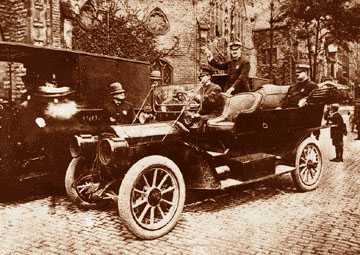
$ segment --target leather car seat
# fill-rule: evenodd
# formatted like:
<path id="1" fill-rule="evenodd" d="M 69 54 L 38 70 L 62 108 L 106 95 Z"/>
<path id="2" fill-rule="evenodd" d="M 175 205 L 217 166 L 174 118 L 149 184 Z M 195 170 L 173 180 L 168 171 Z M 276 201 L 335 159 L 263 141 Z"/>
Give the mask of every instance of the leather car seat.
<path id="1" fill-rule="evenodd" d="M 282 101 L 286 96 L 288 92 L 290 86 L 279 85 L 269 84 L 265 84 L 257 91 L 263 95 L 262 100 L 259 106 L 260 109 L 273 109 L 281 106 Z"/>
<path id="2" fill-rule="evenodd" d="M 231 97 L 225 99 L 225 105 L 222 114 L 218 117 L 207 120 L 207 126 L 212 129 L 219 131 L 231 131 L 235 125 L 234 121 L 237 116 L 241 113 L 250 113 L 255 111 L 258 107 L 262 99 L 262 94 L 258 92 L 244 92 L 246 93 L 241 93 Z"/>

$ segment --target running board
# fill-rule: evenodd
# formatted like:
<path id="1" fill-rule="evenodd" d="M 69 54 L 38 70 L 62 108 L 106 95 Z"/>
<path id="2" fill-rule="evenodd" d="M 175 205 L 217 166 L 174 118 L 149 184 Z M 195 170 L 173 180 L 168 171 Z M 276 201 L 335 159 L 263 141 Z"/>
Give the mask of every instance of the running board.
<path id="1" fill-rule="evenodd" d="M 273 177 L 291 172 L 295 170 L 295 167 L 290 166 L 286 165 L 277 165 L 275 168 L 275 174 L 267 175 L 262 177 L 244 181 L 239 180 L 231 178 L 229 178 L 220 181 L 220 188 L 223 189 L 230 188 L 228 187 L 243 185 L 256 182 L 262 181 Z"/>

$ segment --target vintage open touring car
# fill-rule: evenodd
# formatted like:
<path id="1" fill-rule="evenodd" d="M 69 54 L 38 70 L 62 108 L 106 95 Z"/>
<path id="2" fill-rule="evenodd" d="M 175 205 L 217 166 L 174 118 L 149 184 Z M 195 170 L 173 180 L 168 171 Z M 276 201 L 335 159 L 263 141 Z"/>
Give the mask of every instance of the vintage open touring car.
<path id="1" fill-rule="evenodd" d="M 317 89 L 308 98 L 308 103 L 305 107 L 283 109 L 278 106 L 289 88 L 285 86 L 266 85 L 254 92 L 243 93 L 227 99 L 222 114 L 216 117 L 199 115 L 191 111 L 181 111 L 177 120 L 131 125 L 110 125 L 108 132 L 95 136 L 85 134 L 74 137 L 70 150 L 73 158 L 67 169 L 65 184 L 68 196 L 81 207 L 90 208 L 97 208 L 112 200 L 117 202 L 119 215 L 131 232 L 141 239 L 153 239 L 168 233 L 175 225 L 183 209 L 185 198 L 185 189 L 223 189 L 230 186 L 246 184 L 290 172 L 295 186 L 300 191 L 314 190 L 319 184 L 322 173 L 322 157 L 318 142 L 323 114 L 324 104 L 328 103 L 334 91 L 328 88 Z"/>

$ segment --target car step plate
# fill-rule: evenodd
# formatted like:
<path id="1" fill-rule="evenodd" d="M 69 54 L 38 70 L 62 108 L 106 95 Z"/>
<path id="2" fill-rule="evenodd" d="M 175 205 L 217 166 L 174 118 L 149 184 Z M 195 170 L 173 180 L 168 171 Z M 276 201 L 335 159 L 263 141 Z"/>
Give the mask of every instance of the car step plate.
<path id="1" fill-rule="evenodd" d="M 275 155 L 264 153 L 254 153 L 252 154 L 248 154 L 236 157 L 231 158 L 230 160 L 233 161 L 238 162 L 243 164 L 247 164 L 252 162 L 261 160 L 271 158 L 275 158 Z"/>
<path id="2" fill-rule="evenodd" d="M 280 175 L 288 173 L 295 170 L 295 167 L 286 165 L 277 165 L 275 168 L 275 174 L 272 174 L 268 175 L 258 178 L 256 178 L 244 181 L 239 180 L 231 178 L 228 178 L 220 181 L 220 185 L 221 189 L 225 189 L 234 186 L 243 185 L 255 182 L 261 181 Z"/>
<path id="3" fill-rule="evenodd" d="M 279 175 L 287 173 L 292 171 L 295 170 L 295 167 L 286 165 L 277 165 L 275 168 L 275 175 Z"/>

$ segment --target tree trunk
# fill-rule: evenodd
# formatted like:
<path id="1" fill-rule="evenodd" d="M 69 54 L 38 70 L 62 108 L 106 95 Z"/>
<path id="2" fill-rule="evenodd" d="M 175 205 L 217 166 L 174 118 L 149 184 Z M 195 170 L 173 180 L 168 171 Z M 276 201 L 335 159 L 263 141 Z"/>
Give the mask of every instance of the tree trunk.
<path id="1" fill-rule="evenodd" d="M 319 19 L 317 20 L 316 29 L 315 41 L 315 45 L 314 60 L 313 58 L 314 63 L 313 70 L 312 74 L 311 79 L 312 80 L 316 82 L 317 82 L 317 75 L 316 77 L 317 69 L 317 63 L 318 53 L 319 41 L 320 25 L 320 21 Z"/>

